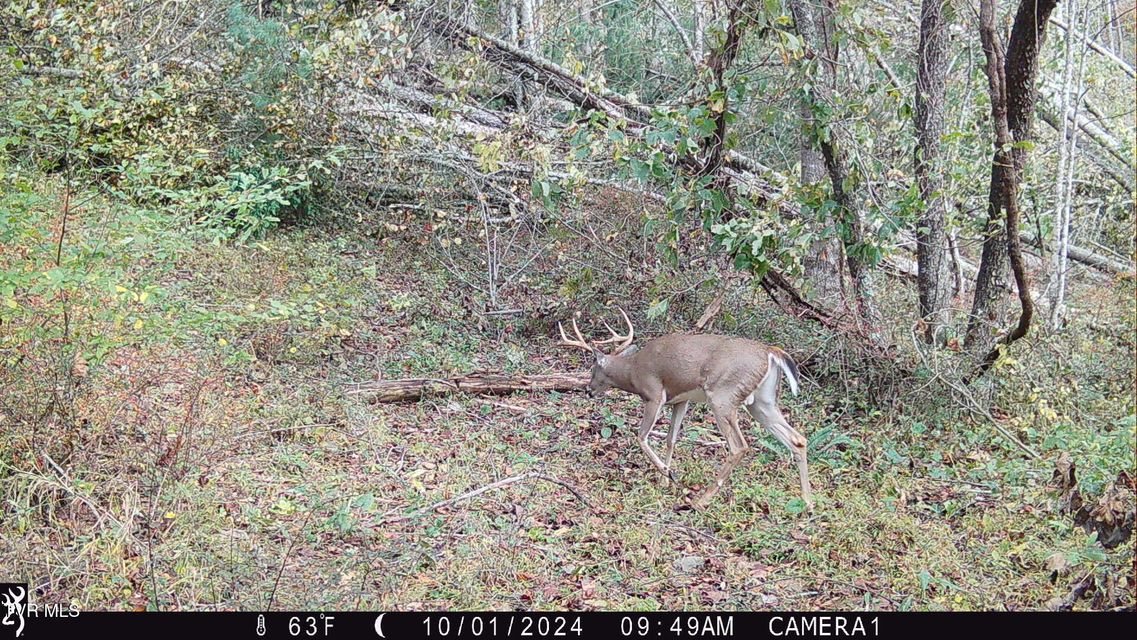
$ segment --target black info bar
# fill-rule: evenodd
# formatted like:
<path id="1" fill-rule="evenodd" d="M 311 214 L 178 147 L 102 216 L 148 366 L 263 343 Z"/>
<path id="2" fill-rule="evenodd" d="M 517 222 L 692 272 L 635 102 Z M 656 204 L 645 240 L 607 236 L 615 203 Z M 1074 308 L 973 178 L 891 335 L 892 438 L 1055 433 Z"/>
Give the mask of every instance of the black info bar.
<path id="1" fill-rule="evenodd" d="M 0 638 L 102 637 L 123 638 L 136 637 L 255 638 L 380 638 L 384 640 L 494 638 L 614 638 L 645 639 L 722 638 L 915 638 L 978 633 L 1006 632 L 1028 637 L 1032 634 L 1084 637 L 1132 629 L 1137 617 L 1131 612 L 1109 613 L 1079 613 L 1005 612 L 994 613 L 802 612 L 694 612 L 684 613 L 650 612 L 144 612 L 85 612 L 63 607 L 48 609 L 22 610 L 22 625 L 16 637 L 16 615 L 10 611 L 0 632 Z"/>

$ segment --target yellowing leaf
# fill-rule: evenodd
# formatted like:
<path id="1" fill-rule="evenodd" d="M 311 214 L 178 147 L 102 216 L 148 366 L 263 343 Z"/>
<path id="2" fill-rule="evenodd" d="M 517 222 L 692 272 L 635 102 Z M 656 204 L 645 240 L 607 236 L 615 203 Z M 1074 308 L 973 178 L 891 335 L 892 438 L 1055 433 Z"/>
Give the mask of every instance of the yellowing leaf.
<path id="1" fill-rule="evenodd" d="M 218 342 L 218 344 L 222 346 L 226 346 L 228 344 L 227 340 L 223 338 L 219 338 L 217 342 Z"/>
<path id="2" fill-rule="evenodd" d="M 141 318 L 137 318 L 133 324 L 134 331 L 135 330 L 140 330 L 143 326 L 143 322 Z"/>

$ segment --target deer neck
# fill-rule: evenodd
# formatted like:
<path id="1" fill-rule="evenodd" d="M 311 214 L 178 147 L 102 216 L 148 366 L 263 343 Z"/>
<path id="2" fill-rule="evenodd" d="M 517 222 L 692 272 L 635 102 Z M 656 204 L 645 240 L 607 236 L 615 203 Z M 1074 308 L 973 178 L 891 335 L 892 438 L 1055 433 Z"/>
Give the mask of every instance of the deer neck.
<path id="1" fill-rule="evenodd" d="M 616 388 L 638 395 L 642 395 L 638 383 L 637 369 L 634 364 L 635 356 L 631 355 L 622 357 L 617 356 L 609 358 L 608 363 L 604 368 L 604 372 Z"/>

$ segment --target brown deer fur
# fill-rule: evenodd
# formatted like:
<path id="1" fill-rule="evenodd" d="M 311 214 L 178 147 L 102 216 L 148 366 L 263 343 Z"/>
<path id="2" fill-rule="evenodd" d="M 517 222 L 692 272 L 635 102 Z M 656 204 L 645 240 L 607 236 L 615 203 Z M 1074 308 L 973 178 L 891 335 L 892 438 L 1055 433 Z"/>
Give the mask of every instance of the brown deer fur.
<path id="1" fill-rule="evenodd" d="M 651 340 L 637 350 L 629 348 L 635 331 L 624 313 L 630 332 L 622 337 L 612 330 L 613 338 L 597 343 L 588 343 L 581 335 L 573 320 L 575 340 L 569 339 L 561 328 L 563 344 L 587 349 L 596 357 L 588 389 L 589 395 L 598 395 L 614 387 L 639 396 L 645 401 L 644 415 L 638 431 L 638 442 L 650 460 L 667 478 L 671 479 L 670 462 L 690 402 L 707 402 L 728 445 L 728 457 L 720 467 L 713 482 L 693 501 L 696 508 L 705 507 L 740 463 L 748 447 L 738 423 L 738 410 L 741 405 L 789 450 L 797 464 L 803 500 L 812 508 L 805 438 L 789 424 L 777 406 L 779 380 L 784 373 L 793 392 L 797 394 L 797 369 L 792 359 L 781 349 L 743 338 L 715 335 L 672 334 Z M 664 405 L 671 407 L 671 423 L 662 460 L 651 447 L 648 437 Z M 622 342 L 612 355 L 602 353 L 595 344 Z"/>

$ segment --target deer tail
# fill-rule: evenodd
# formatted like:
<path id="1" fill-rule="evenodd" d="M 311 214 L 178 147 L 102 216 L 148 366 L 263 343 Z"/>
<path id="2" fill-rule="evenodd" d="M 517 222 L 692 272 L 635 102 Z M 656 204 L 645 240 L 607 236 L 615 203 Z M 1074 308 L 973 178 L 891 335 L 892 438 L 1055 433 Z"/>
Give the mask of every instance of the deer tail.
<path id="1" fill-rule="evenodd" d="M 771 365 L 776 364 L 784 374 L 789 384 L 792 393 L 796 396 L 799 392 L 799 388 L 798 379 L 800 374 L 795 362 L 787 353 L 780 349 L 776 348 L 772 348 L 770 352 L 769 358 Z"/>

